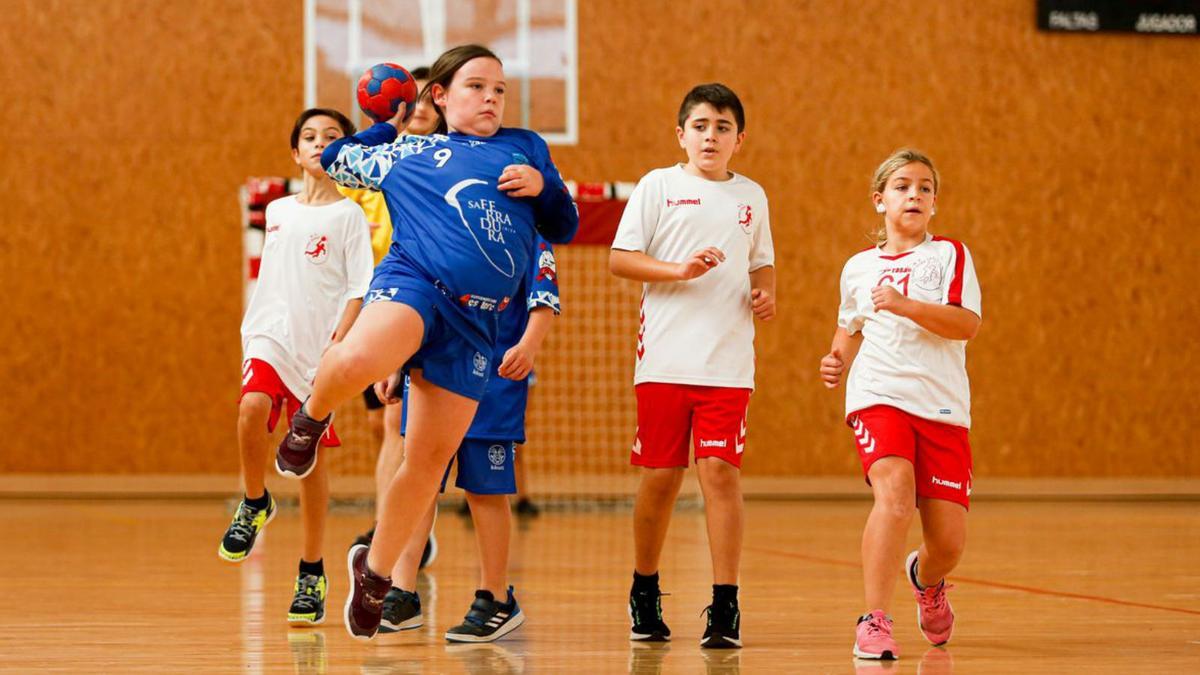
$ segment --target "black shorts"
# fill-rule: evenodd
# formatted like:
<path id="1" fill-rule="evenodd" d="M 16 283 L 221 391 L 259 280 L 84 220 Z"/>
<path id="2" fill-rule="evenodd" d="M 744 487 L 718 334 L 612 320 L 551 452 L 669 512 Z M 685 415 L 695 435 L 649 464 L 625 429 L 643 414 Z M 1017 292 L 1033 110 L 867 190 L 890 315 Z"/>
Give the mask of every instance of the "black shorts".
<path id="1" fill-rule="evenodd" d="M 367 387 L 363 392 L 363 397 L 366 408 L 369 411 L 381 409 L 385 407 L 384 403 L 380 401 L 375 392 L 373 383 Z"/>

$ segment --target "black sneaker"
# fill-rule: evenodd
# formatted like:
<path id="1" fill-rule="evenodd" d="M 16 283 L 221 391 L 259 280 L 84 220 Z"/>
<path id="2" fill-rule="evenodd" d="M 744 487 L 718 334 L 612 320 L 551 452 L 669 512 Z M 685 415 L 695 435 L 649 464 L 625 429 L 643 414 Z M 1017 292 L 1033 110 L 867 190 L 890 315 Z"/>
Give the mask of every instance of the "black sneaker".
<path id="1" fill-rule="evenodd" d="M 384 600 L 381 622 L 379 628 L 379 633 L 391 633 L 418 628 L 423 625 L 423 619 L 419 594 L 392 587 L 388 592 Z"/>
<path id="2" fill-rule="evenodd" d="M 507 592 L 507 601 L 503 603 L 496 602 L 491 592 L 484 590 L 476 590 L 474 601 L 462 624 L 448 630 L 445 634 L 445 640 L 452 642 L 490 642 L 498 639 L 511 632 L 524 623 L 525 617 L 513 595 L 513 587 L 509 586 Z"/>
<path id="3" fill-rule="evenodd" d="M 245 560 L 251 552 L 258 535 L 273 518 L 276 512 L 276 504 L 272 495 L 268 504 L 264 509 L 256 509 L 248 505 L 243 499 L 240 503 L 218 549 L 219 557 L 229 562 L 239 563 Z"/>
<path id="4" fill-rule="evenodd" d="M 287 619 L 290 624 L 297 625 L 317 625 L 323 623 L 325 615 L 325 602 L 327 590 L 327 578 L 323 575 L 299 574 L 295 583 L 293 600 L 289 610 Z"/>
<path id="5" fill-rule="evenodd" d="M 707 626 L 700 643 L 702 647 L 718 649 L 741 648 L 742 644 L 740 636 L 740 611 L 735 600 L 734 602 L 715 603 L 706 608 L 707 618 Z"/>
<path id="6" fill-rule="evenodd" d="M 670 630 L 663 620 L 661 601 L 662 594 L 660 590 L 656 588 L 651 591 L 637 591 L 631 590 L 629 600 L 629 610 L 632 626 L 629 639 L 633 641 L 650 642 L 666 642 L 670 640 Z"/>
<path id="7" fill-rule="evenodd" d="M 319 444 L 332 419 L 332 413 L 323 420 L 317 420 L 309 417 L 302 406 L 292 418 L 290 428 L 281 441 L 276 454 L 275 466 L 278 473 L 286 478 L 301 479 L 307 477 L 315 466 Z"/>
<path id="8" fill-rule="evenodd" d="M 517 501 L 514 511 L 518 516 L 531 518 L 536 517 L 540 514 L 541 509 L 537 505 L 527 498 L 522 498 Z"/>
<path id="9" fill-rule="evenodd" d="M 432 564 L 437 557 L 438 553 L 438 547 L 436 538 L 433 532 L 431 531 L 425 545 L 419 565 L 419 569 L 423 569 Z"/>
<path id="10" fill-rule="evenodd" d="M 357 536 L 353 541 L 350 548 L 359 545 L 364 545 L 369 547 L 372 543 L 375 531 L 375 526 L 373 525 L 368 531 Z"/>

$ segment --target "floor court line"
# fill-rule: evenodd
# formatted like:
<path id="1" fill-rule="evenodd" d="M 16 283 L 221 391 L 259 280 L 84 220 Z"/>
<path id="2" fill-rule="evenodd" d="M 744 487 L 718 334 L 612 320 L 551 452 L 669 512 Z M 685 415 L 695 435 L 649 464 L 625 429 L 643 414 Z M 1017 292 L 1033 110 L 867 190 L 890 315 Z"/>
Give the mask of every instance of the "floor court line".
<path id="1" fill-rule="evenodd" d="M 1196 610 L 1123 600 L 1122 599 L 1041 588 L 955 575 L 946 578 L 951 582 L 1025 592 L 1031 594 L 1080 600 L 1186 614 L 1200 617 L 1200 610 Z M 843 567 L 862 568 L 859 563 L 843 560 L 813 556 L 805 554 L 751 546 L 747 546 L 742 549 L 745 551 L 778 556 Z M 691 542 L 700 546 L 703 542 Z"/>

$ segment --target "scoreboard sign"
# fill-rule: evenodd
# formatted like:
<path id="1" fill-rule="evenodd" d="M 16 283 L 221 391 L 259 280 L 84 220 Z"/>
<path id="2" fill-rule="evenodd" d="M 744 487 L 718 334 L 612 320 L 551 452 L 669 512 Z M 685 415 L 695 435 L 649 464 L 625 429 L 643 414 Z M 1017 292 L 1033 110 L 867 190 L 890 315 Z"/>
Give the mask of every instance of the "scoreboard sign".
<path id="1" fill-rule="evenodd" d="M 1069 32 L 1096 32 L 1101 31 L 1158 34 L 1196 35 L 1200 24 L 1200 0 L 1037 0 L 1038 28 L 1046 31 Z"/>

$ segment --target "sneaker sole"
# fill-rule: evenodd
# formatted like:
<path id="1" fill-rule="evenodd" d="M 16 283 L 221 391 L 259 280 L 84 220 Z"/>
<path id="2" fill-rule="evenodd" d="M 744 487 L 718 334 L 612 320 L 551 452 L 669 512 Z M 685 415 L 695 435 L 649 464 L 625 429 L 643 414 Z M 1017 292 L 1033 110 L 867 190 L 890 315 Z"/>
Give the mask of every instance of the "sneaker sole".
<path id="1" fill-rule="evenodd" d="M 352 600 L 354 595 L 355 584 L 353 564 L 353 557 L 358 546 L 354 546 L 347 552 L 347 563 L 348 585 L 349 591 L 343 609 L 344 627 L 351 638 L 361 641 L 368 641 L 374 636 L 364 636 L 356 634 L 351 630 L 350 612 Z"/>
<path id="2" fill-rule="evenodd" d="M 277 473 L 283 477 L 291 479 L 302 479 L 310 475 L 315 468 L 319 452 L 319 445 L 318 449 L 314 452 L 312 464 L 302 473 L 297 473 L 288 469 L 283 468 L 279 463 L 279 458 L 277 453 L 274 463 Z"/>
<path id="3" fill-rule="evenodd" d="M 464 634 L 456 634 L 447 632 L 444 637 L 448 642 L 463 643 L 483 643 L 495 641 L 508 634 L 523 624 L 525 620 L 524 612 L 522 611 L 509 619 L 507 622 L 490 635 L 484 636 L 476 636 Z"/>
<path id="4" fill-rule="evenodd" d="M 296 616 L 288 614 L 287 622 L 292 626 L 312 626 L 324 624 L 325 616 L 323 613 L 321 616 L 314 619 L 306 616 Z"/>
<path id="5" fill-rule="evenodd" d="M 920 632 L 930 645 L 937 647 L 945 645 L 949 642 L 953 632 L 953 622 L 944 640 L 937 642 L 930 638 L 928 633 L 923 629 L 920 605 L 918 603 L 917 612 L 917 621 Z M 912 573 L 914 559 L 918 556 L 919 551 L 914 551 L 906 558 L 905 565 L 906 578 L 910 581 L 910 586 L 916 591 L 920 592 L 917 586 L 917 581 Z M 947 606 L 953 617 L 953 611 L 952 606 L 947 598 Z"/>
<path id="6" fill-rule="evenodd" d="M 424 626 L 423 616 L 419 615 L 398 624 L 392 624 L 386 621 L 381 621 L 379 629 L 379 633 L 393 633 L 416 629 Z"/>
<path id="7" fill-rule="evenodd" d="M 861 651 L 856 642 L 853 649 L 853 654 L 856 658 L 872 660 L 899 660 L 898 654 L 894 654 L 891 650 L 885 650 L 882 652 L 877 654 Z"/>
<path id="8" fill-rule="evenodd" d="M 727 649 L 742 648 L 742 643 L 741 639 L 718 635 L 716 635 L 709 638 L 701 640 L 700 645 L 702 648 L 717 649 Z"/>
<path id="9" fill-rule="evenodd" d="M 219 546 L 218 551 L 219 558 L 227 562 L 237 564 L 245 561 L 254 551 L 253 545 L 250 550 L 245 554 L 240 557 L 228 557 L 225 550 L 222 542 Z M 273 520 L 278 510 L 276 507 L 267 517 L 259 531 L 260 536 L 265 527 Z M 258 534 L 256 537 L 256 544 Z"/>

